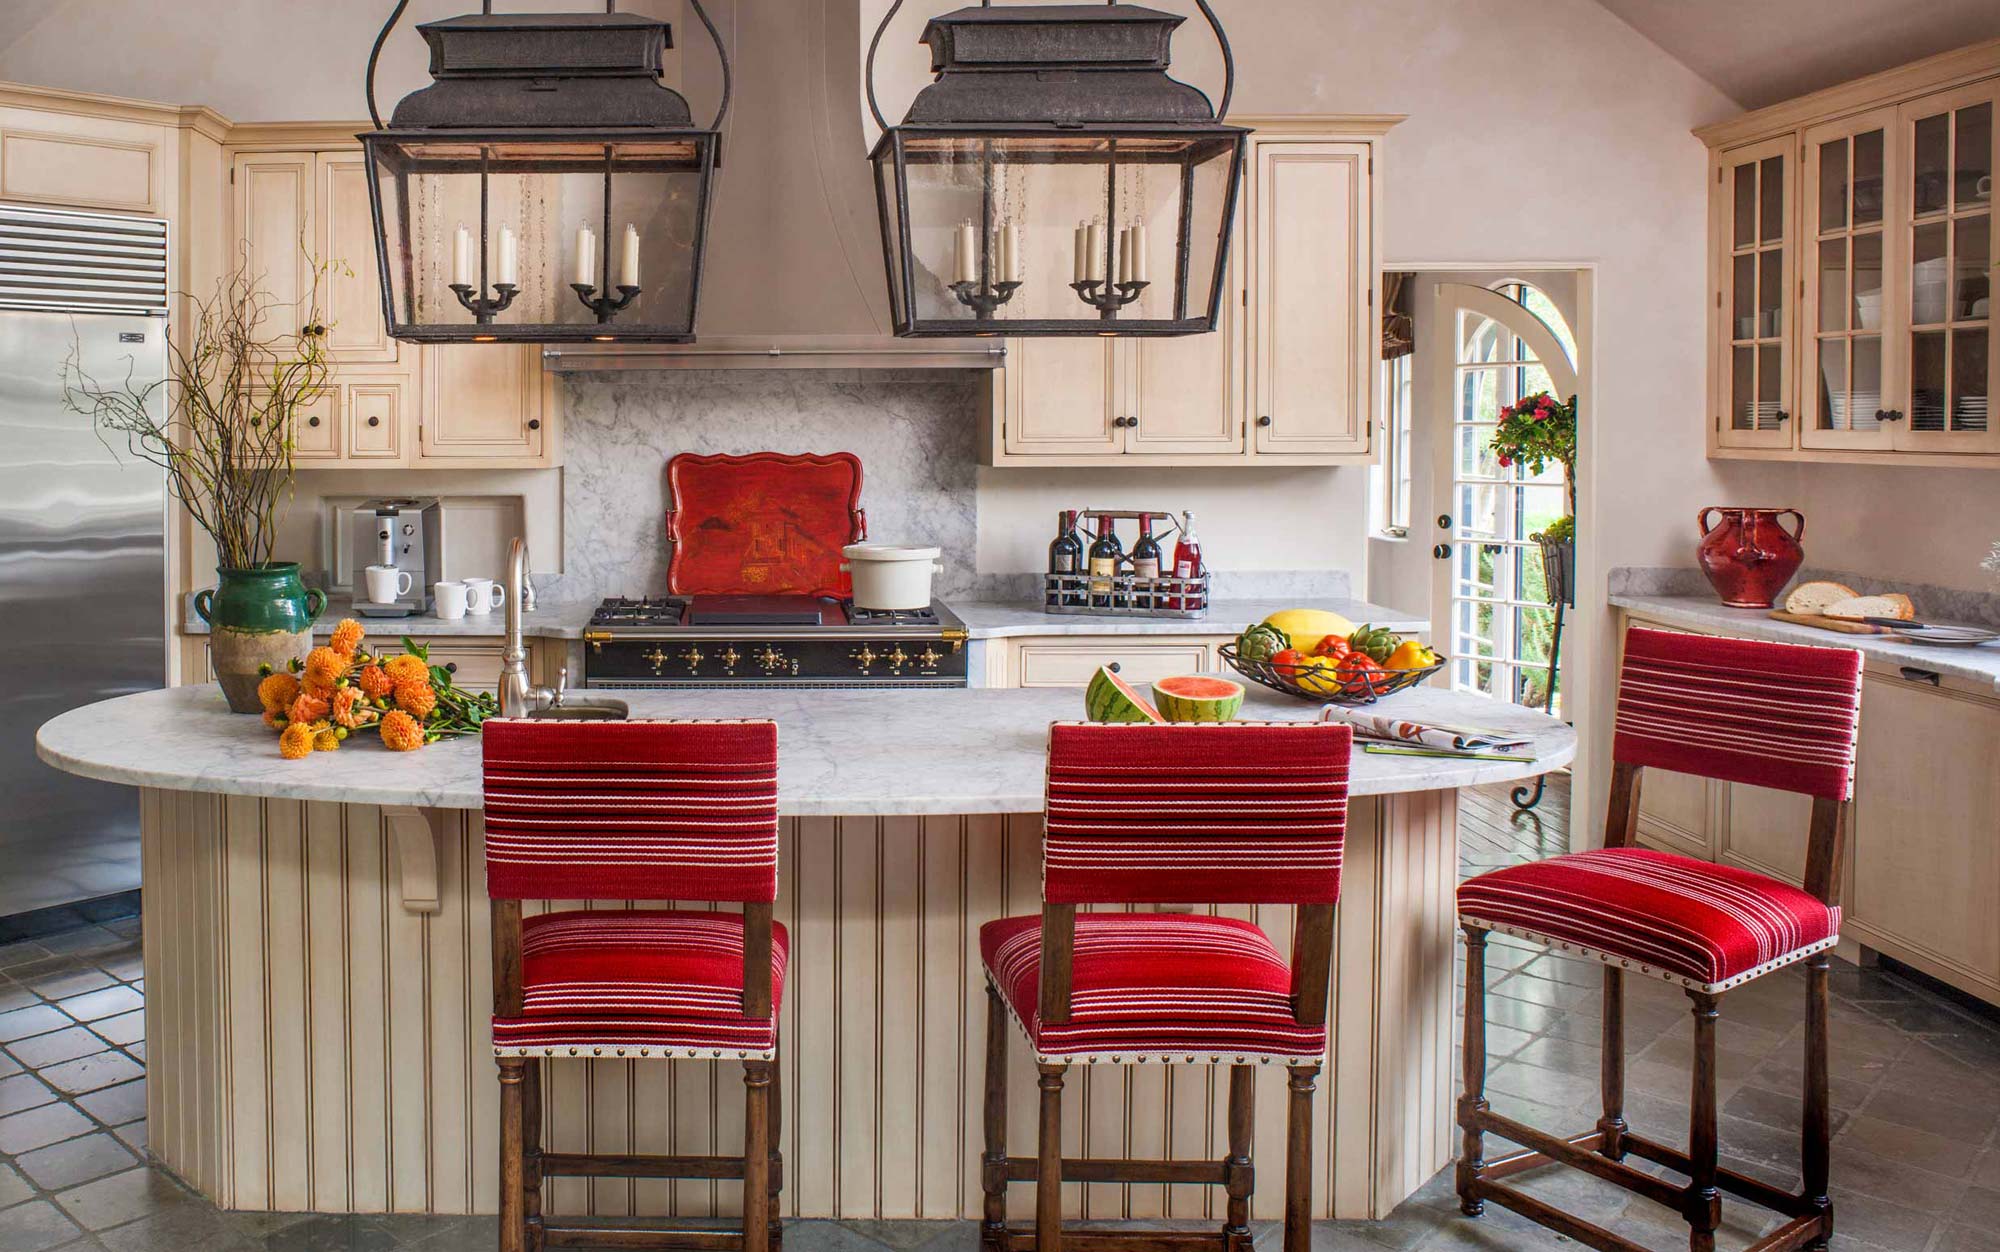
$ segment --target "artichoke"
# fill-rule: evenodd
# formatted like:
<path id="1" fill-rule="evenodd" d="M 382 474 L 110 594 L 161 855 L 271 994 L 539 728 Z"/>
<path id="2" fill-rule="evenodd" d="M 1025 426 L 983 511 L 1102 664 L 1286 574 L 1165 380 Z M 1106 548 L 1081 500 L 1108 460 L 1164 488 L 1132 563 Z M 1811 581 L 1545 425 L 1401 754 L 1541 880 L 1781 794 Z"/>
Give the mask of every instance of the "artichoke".
<path id="1" fill-rule="evenodd" d="M 1248 628 L 1239 637 L 1236 644 L 1238 656 L 1247 661 L 1267 662 L 1278 652 L 1292 646 L 1289 638 L 1282 632 L 1266 624 L 1257 624 Z"/>
<path id="2" fill-rule="evenodd" d="M 1371 624 L 1365 624 L 1349 636 L 1348 643 L 1353 650 L 1365 654 L 1378 663 L 1384 663 L 1400 643 L 1399 637 L 1391 630 L 1385 627 L 1376 627 Z"/>

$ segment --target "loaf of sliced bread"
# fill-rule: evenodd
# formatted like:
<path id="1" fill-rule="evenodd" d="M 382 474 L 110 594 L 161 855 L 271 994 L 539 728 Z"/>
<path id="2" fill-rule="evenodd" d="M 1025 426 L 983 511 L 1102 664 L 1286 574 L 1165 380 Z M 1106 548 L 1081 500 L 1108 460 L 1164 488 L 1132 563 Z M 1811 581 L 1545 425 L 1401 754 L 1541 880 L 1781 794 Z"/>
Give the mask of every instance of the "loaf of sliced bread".
<path id="1" fill-rule="evenodd" d="M 1908 596 L 1898 593 L 1881 595 L 1857 596 L 1835 602 L 1820 611 L 1824 616 L 1847 619 L 1884 618 L 1906 621 L 1914 619 L 1916 615 L 1913 603 Z"/>
<path id="2" fill-rule="evenodd" d="M 1830 605 L 1857 598 L 1857 594 L 1853 589 L 1837 582 L 1825 581 L 1811 581 L 1799 585 L 1786 597 L 1785 610 L 1793 614 L 1816 615 L 1825 613 Z"/>

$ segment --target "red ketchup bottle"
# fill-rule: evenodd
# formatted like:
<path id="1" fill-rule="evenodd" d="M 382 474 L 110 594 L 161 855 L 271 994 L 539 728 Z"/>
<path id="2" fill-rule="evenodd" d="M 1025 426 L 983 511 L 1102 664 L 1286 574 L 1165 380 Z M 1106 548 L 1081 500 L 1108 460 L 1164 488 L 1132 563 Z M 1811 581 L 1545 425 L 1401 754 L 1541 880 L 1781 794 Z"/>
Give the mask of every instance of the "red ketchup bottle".
<path id="1" fill-rule="evenodd" d="M 1180 533 L 1176 544 L 1172 574 L 1177 579 L 1195 579 L 1204 573 L 1200 544 L 1195 533 L 1192 512 L 1183 512 Z M 1172 596 L 1167 604 L 1168 609 L 1196 611 L 1205 608 L 1205 595 L 1196 593 L 1185 596 Z"/>

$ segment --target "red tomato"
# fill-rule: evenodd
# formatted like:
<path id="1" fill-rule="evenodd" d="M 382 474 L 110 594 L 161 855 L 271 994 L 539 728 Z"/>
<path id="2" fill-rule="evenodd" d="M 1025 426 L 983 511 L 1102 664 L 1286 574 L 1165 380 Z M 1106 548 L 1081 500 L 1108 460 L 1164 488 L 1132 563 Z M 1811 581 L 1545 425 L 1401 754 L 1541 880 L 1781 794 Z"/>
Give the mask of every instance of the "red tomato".
<path id="1" fill-rule="evenodd" d="M 1315 650 L 1314 655 L 1321 657 L 1341 658 L 1350 654 L 1352 650 L 1346 637 L 1338 634 L 1329 634 L 1323 638 Z"/>
<path id="2" fill-rule="evenodd" d="M 1271 657 L 1271 663 L 1283 672 L 1289 672 L 1308 663 L 1308 658 L 1296 649 L 1288 648 L 1278 652 Z"/>

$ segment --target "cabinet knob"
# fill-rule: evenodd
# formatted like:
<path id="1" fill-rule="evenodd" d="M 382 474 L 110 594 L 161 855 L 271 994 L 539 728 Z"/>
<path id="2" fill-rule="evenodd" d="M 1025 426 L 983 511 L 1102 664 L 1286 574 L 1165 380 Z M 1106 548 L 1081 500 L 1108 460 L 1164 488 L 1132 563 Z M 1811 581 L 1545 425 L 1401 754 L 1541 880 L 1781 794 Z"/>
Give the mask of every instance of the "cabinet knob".
<path id="1" fill-rule="evenodd" d="M 313 416 L 308 419 L 308 426 L 316 428 L 321 425 L 321 419 L 317 416 Z"/>
<path id="2" fill-rule="evenodd" d="M 1434 546 L 1433 551 L 1434 559 L 1448 559 L 1452 554 L 1452 548 L 1450 544 L 1441 543 Z"/>
<path id="3" fill-rule="evenodd" d="M 541 429 L 541 421 L 537 418 L 531 418 L 527 423 L 527 428 L 532 431 Z"/>
<path id="4" fill-rule="evenodd" d="M 369 427 L 379 427 L 380 423 L 380 416 L 371 416 L 366 420 Z"/>
<path id="5" fill-rule="evenodd" d="M 1903 420 L 1905 415 L 1900 410 L 1876 410 L 1875 417 L 1878 423 L 1897 422 Z"/>
<path id="6" fill-rule="evenodd" d="M 1779 423 L 1783 423 L 1790 420 L 1791 415 L 1786 411 L 1780 410 L 1775 413 L 1775 420 Z"/>
<path id="7" fill-rule="evenodd" d="M 1272 418 L 1268 415 L 1262 415 L 1257 418 L 1257 425 L 1260 427 L 1270 427 L 1273 423 Z"/>

